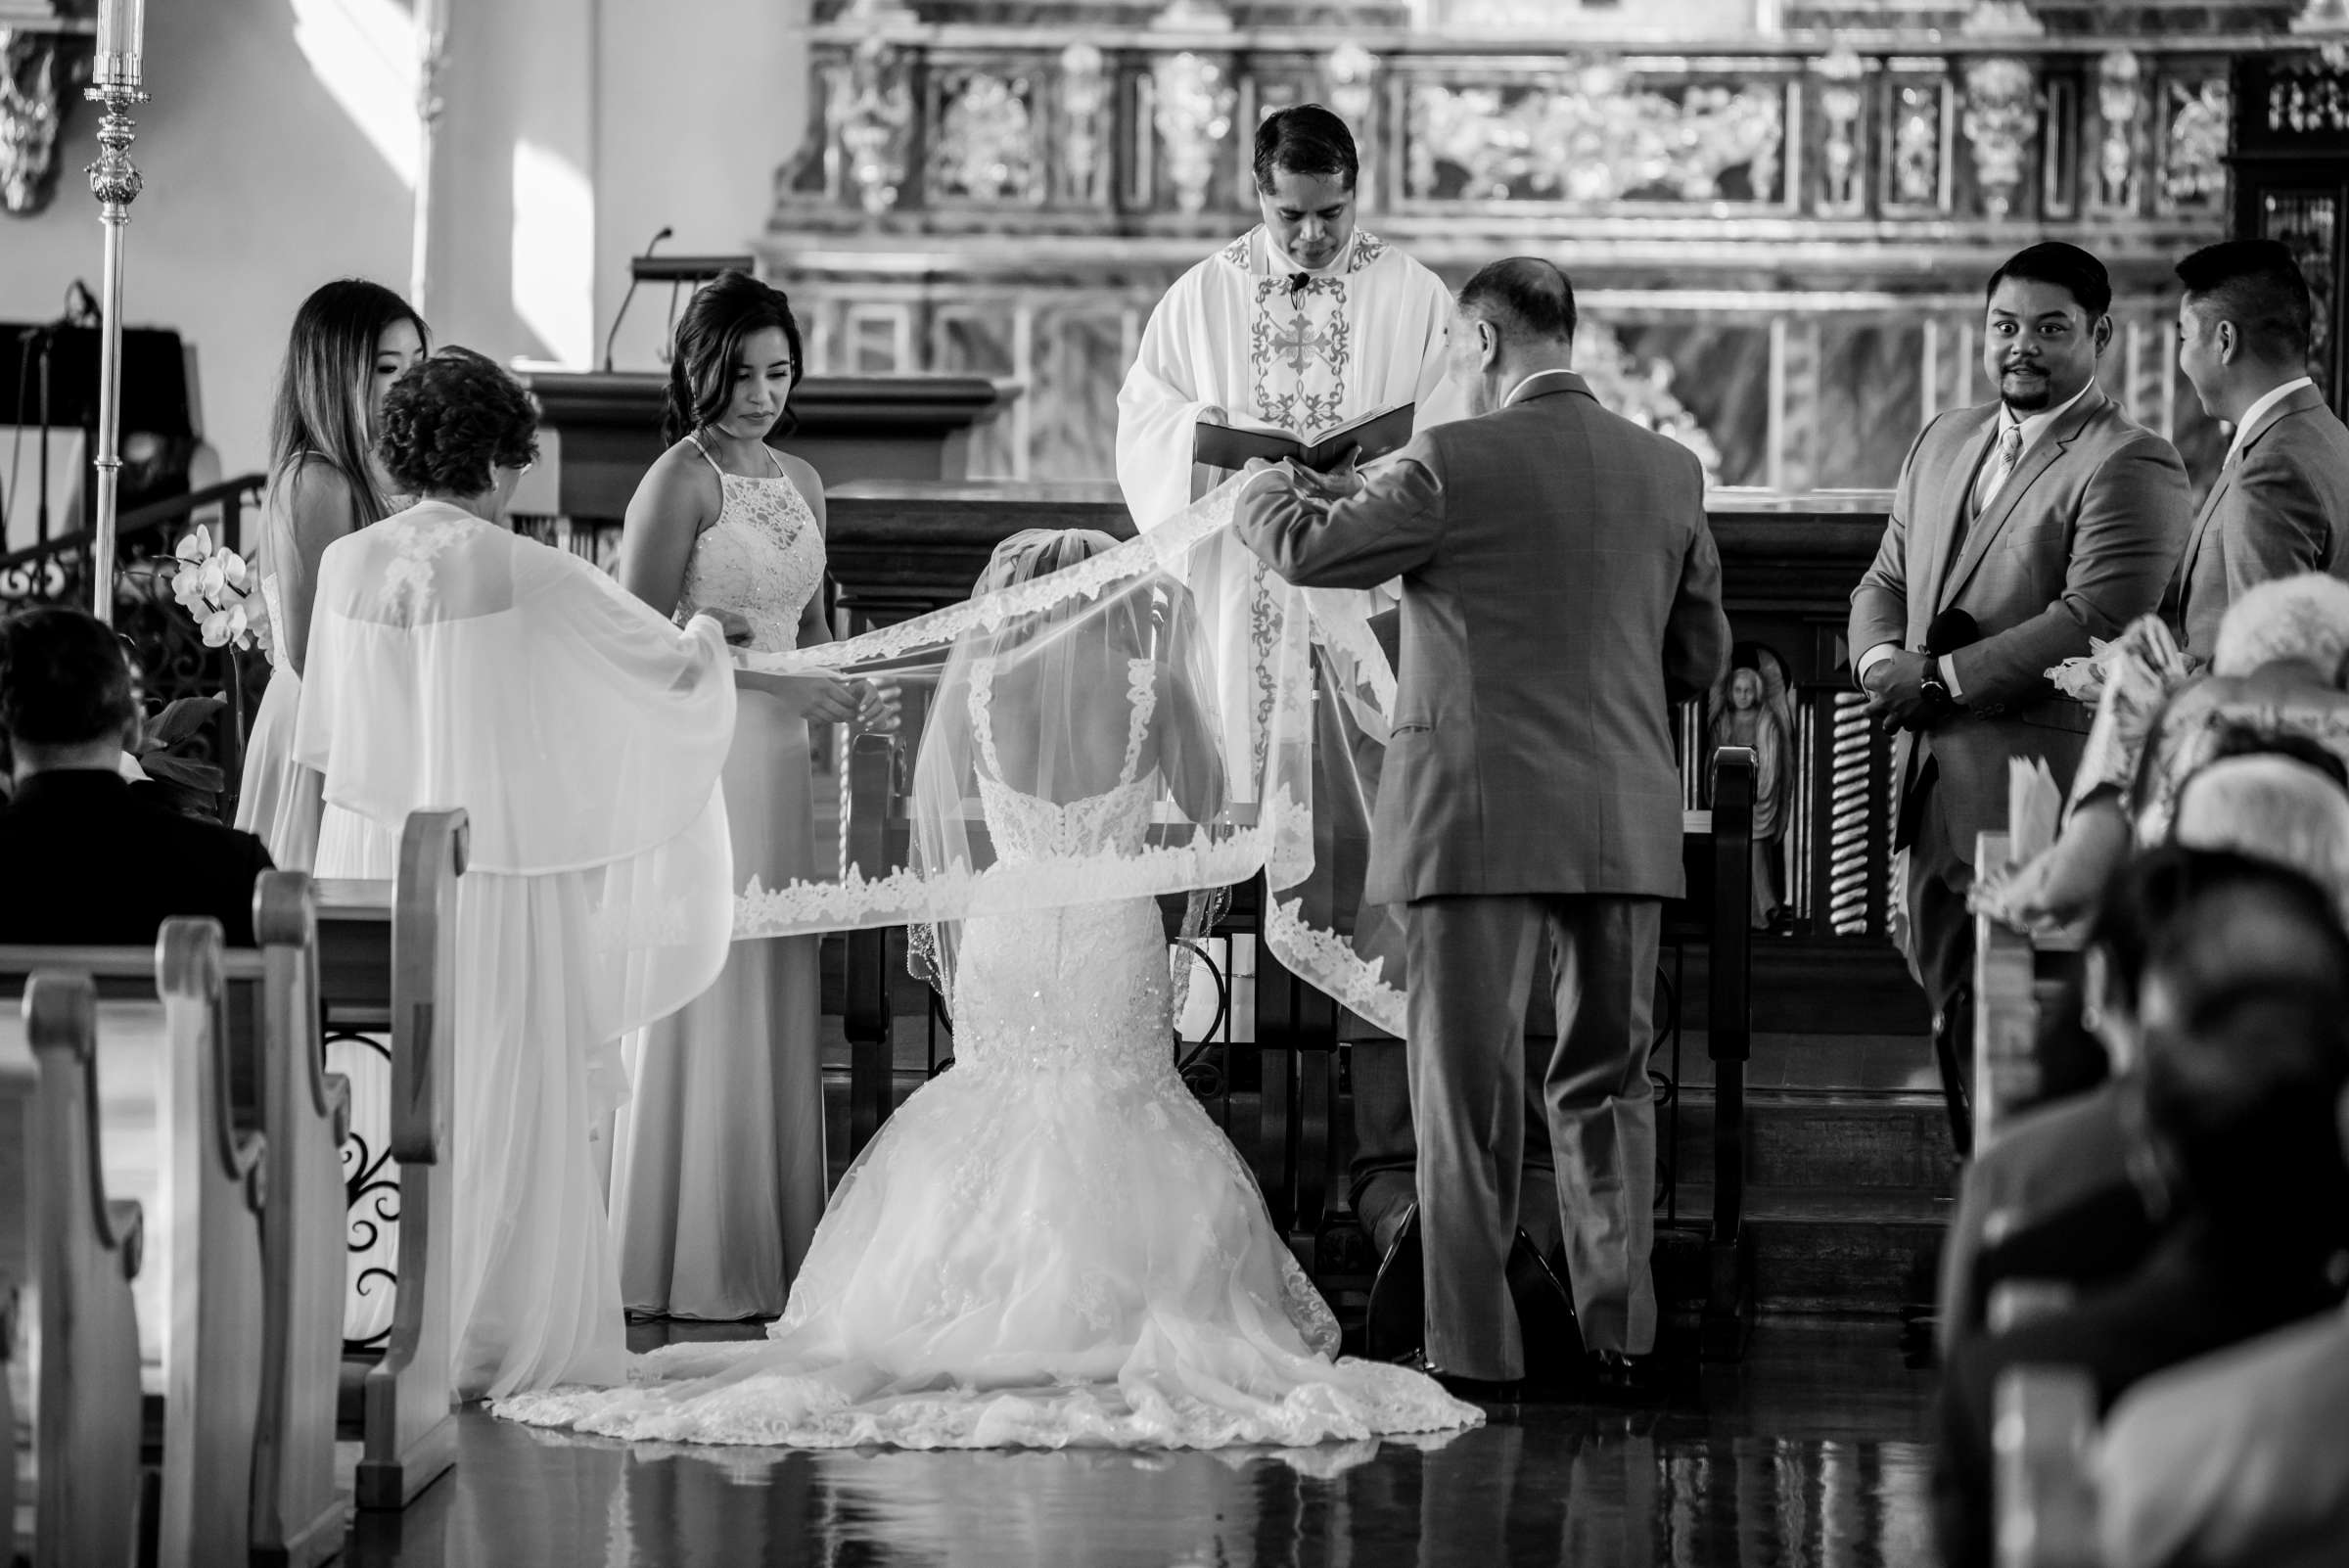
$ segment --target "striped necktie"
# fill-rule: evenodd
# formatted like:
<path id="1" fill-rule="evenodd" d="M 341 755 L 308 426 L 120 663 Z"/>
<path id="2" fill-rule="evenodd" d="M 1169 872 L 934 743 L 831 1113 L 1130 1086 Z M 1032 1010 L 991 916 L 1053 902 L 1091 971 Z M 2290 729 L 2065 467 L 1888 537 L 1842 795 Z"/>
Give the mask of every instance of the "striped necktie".
<path id="1" fill-rule="evenodd" d="M 2009 422 L 2003 427 L 1997 450 L 1992 460 L 1985 468 L 1982 480 L 1976 490 L 1973 512 L 1976 519 L 1989 506 L 2011 474 L 2018 461 L 2022 445 L 2022 433 L 2019 423 Z"/>

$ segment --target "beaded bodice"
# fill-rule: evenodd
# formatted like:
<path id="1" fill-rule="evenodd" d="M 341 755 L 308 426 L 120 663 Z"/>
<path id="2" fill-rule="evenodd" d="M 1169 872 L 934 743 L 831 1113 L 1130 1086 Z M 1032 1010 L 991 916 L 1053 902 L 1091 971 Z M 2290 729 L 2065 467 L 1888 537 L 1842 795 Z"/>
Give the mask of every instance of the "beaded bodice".
<path id="1" fill-rule="evenodd" d="M 680 625 L 700 611 L 725 609 L 742 615 L 752 625 L 751 651 L 765 653 L 793 651 L 805 607 L 819 588 L 827 563 L 823 542 L 810 508 L 793 481 L 781 472 L 761 478 L 729 474 L 713 463 L 721 484 L 722 503 L 718 519 L 699 536 L 689 557 L 675 619 Z"/>
<path id="2" fill-rule="evenodd" d="M 1017 1071 L 1151 1084 L 1180 1093 L 1169 1045 L 1173 1004 L 1165 935 L 1154 899 L 1125 899 L 971 919 L 964 924 L 953 998 L 958 1064 L 981 1071 Z M 993 663 L 982 660 L 973 667 L 970 685 L 971 716 L 981 763 L 976 773 L 985 817 L 998 856 L 1006 861 L 1128 855 L 1142 847 L 1157 787 L 1140 767 L 1156 701 L 1155 670 L 1150 660 L 1128 662 L 1129 719 L 1118 782 L 1104 792 L 1062 803 L 1019 791 L 1004 782 L 991 720 Z M 1082 866 L 1071 864 L 1068 875 L 1082 878 Z"/>

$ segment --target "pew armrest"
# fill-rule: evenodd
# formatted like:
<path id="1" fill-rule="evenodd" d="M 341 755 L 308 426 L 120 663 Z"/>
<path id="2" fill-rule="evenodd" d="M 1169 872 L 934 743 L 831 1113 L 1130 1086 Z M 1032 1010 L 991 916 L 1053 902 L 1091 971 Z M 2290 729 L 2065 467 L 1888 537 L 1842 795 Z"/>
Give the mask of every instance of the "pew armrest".
<path id="1" fill-rule="evenodd" d="M 1987 1305 L 1986 1324 L 1991 1334 L 2002 1334 L 2018 1327 L 2059 1315 L 2073 1305 L 2078 1293 L 2066 1282 L 2049 1279 L 2009 1279 L 1999 1282 L 1993 1289 Z"/>
<path id="2" fill-rule="evenodd" d="M 2014 1106 L 2036 1094 L 2038 1080 L 2036 965 L 2032 938 L 1986 913 L 1974 913 L 1975 940 L 1973 987 L 1974 1128 L 1976 1150 L 1986 1147 L 2004 1128 Z M 1977 838 L 1976 864 L 1984 867 L 2004 864 L 2011 841 L 2006 833 L 1985 832 Z"/>
<path id="3" fill-rule="evenodd" d="M 1994 1432 L 1996 1562 L 2003 1568 L 2099 1568 L 2096 1496 L 2091 1459 L 2096 1429 L 2095 1385 L 2087 1373 L 2076 1367 L 2024 1365 L 2006 1369 L 1997 1383 Z"/>
<path id="4" fill-rule="evenodd" d="M 389 1147 L 401 1164 L 439 1164 L 450 1133 L 452 1110 L 448 1078 L 452 1009 L 446 1004 L 455 987 L 458 880 L 464 872 L 468 851 L 468 819 L 462 809 L 413 811 L 403 827 L 393 909 L 392 1001 L 393 1040 L 393 1086 Z"/>

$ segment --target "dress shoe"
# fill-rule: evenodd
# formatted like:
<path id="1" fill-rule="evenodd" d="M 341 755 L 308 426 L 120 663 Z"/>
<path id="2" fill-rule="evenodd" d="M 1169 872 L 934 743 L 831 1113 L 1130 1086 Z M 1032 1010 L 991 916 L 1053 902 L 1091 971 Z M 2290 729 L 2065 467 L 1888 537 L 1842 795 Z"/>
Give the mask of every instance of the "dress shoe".
<path id="1" fill-rule="evenodd" d="M 1523 1381 L 1519 1379 L 1488 1380 L 1449 1372 L 1428 1364 L 1422 1352 L 1415 1352 L 1403 1363 L 1434 1381 L 1455 1400 L 1486 1406 L 1515 1406 L 1523 1397 Z"/>
<path id="2" fill-rule="evenodd" d="M 1583 1342 L 1567 1286 L 1522 1229 L 1517 1232 L 1507 1264 L 1506 1282 L 1518 1318 L 1525 1359 L 1526 1383 L 1530 1389 L 1565 1392 L 1584 1382 L 1586 1367 Z"/>
<path id="3" fill-rule="evenodd" d="M 1661 1360 L 1653 1354 L 1635 1356 L 1619 1351 L 1598 1350 L 1589 1352 L 1586 1360 L 1587 1375 L 1592 1392 L 1601 1398 L 1613 1401 L 1635 1402 L 1657 1397 L 1665 1390 Z"/>
<path id="4" fill-rule="evenodd" d="M 1365 1312 L 1363 1346 L 1366 1360 L 1402 1361 L 1419 1353 L 1424 1342 L 1424 1292 L 1423 1260 L 1417 1203 L 1405 1208 L 1397 1236 L 1382 1259 L 1372 1284 Z"/>

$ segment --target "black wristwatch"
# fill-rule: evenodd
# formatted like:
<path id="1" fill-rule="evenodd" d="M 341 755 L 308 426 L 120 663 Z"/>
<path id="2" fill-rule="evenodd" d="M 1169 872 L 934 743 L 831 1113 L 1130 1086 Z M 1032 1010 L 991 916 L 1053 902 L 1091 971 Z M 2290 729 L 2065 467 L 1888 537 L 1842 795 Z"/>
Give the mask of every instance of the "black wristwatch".
<path id="1" fill-rule="evenodd" d="M 1938 657 L 1928 656 L 1920 679 L 1920 695 L 1928 709 L 1947 710 L 1956 707 L 1952 692 L 1940 673 Z"/>

